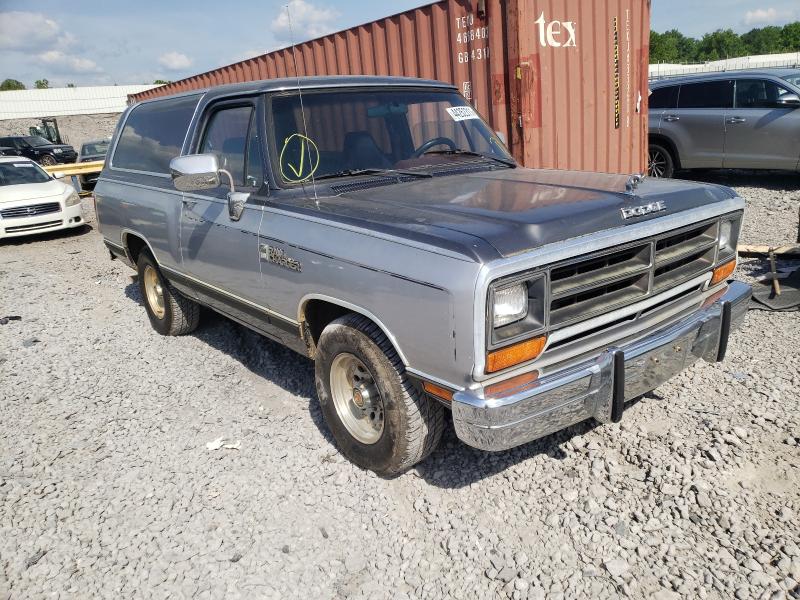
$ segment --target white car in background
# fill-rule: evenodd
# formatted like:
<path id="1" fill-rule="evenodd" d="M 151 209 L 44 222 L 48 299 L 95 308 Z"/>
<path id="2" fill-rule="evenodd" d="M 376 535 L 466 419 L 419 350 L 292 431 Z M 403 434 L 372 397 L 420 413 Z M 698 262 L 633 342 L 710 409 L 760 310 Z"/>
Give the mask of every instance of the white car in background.
<path id="1" fill-rule="evenodd" d="M 73 187 L 50 175 L 31 159 L 20 157 L 0 157 L 0 239 L 56 230 L 78 227 L 84 224 L 79 196 Z"/>

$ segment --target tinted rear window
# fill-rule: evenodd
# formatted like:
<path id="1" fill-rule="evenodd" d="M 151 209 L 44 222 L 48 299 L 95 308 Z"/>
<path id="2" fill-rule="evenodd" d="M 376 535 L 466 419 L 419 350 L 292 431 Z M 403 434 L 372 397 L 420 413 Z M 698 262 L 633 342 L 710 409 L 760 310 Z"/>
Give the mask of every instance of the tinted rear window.
<path id="1" fill-rule="evenodd" d="M 733 104 L 733 81 L 714 81 L 708 82 L 682 85 L 680 89 L 678 108 L 732 108 Z"/>
<path id="2" fill-rule="evenodd" d="M 672 109 L 677 107 L 678 92 L 679 86 L 669 86 L 655 89 L 649 97 L 649 108 L 654 109 Z"/>
<path id="3" fill-rule="evenodd" d="M 199 100 L 198 95 L 174 99 L 147 103 L 133 109 L 129 115 L 121 134 L 112 161 L 112 167 L 159 173 L 169 173 L 169 161 L 180 154 L 182 145 L 195 108 Z"/>

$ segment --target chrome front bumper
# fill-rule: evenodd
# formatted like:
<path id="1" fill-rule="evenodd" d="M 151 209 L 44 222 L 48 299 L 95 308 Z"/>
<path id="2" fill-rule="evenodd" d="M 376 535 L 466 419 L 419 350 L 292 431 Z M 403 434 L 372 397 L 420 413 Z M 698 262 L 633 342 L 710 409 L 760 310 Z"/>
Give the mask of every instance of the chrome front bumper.
<path id="1" fill-rule="evenodd" d="M 592 417 L 601 422 L 617 422 L 621 419 L 624 402 L 635 398 L 653 389 L 701 358 L 709 362 L 721 361 L 724 357 L 730 332 L 743 321 L 752 292 L 749 285 L 734 280 L 721 297 L 680 320 L 628 345 L 604 349 L 596 358 L 556 371 L 497 397 L 488 397 L 484 389 L 464 390 L 453 395 L 452 410 L 456 433 L 467 444 L 485 450 L 503 450 L 526 443 Z"/>

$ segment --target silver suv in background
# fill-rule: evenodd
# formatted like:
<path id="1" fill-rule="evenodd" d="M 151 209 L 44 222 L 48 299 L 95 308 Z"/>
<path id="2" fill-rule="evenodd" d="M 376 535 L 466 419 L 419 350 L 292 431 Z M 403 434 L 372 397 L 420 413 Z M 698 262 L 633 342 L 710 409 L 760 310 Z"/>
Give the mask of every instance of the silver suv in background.
<path id="1" fill-rule="evenodd" d="M 654 177 L 671 177 L 677 169 L 705 169 L 730 168 L 800 170 L 800 70 L 791 69 L 741 71 L 696 75 L 652 82 L 649 100 L 649 174 Z"/>

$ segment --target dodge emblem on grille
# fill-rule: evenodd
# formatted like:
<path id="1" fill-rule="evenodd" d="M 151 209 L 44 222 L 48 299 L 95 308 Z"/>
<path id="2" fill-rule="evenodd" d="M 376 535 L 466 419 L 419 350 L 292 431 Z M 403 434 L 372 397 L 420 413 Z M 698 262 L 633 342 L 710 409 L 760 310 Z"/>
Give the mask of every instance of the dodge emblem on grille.
<path id="1" fill-rule="evenodd" d="M 658 201 L 643 205 L 629 208 L 627 207 L 621 209 L 623 219 L 627 219 L 641 217 L 653 213 L 667 210 L 666 202 Z"/>

